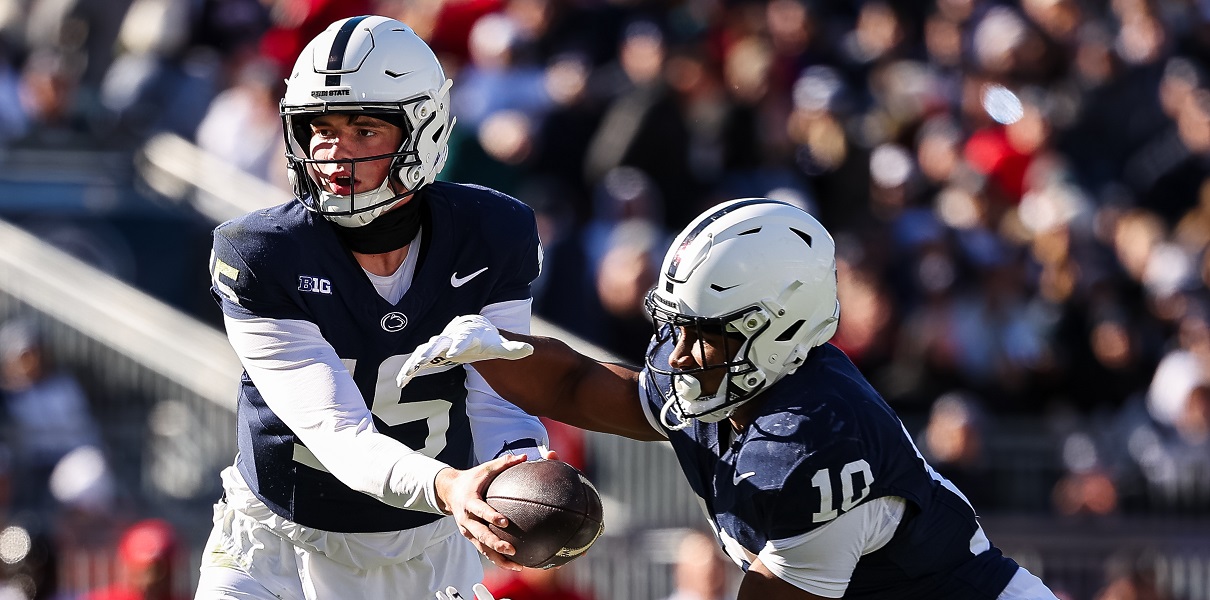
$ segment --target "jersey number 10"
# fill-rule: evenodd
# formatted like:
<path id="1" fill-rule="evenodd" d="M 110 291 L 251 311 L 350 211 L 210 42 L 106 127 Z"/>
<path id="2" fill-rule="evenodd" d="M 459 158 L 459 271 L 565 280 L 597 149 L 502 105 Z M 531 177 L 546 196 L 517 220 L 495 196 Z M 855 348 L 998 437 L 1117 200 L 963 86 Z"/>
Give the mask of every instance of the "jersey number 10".
<path id="1" fill-rule="evenodd" d="M 866 460 L 861 459 L 847 463 L 840 471 L 838 477 L 841 487 L 841 494 L 839 506 L 833 496 L 833 477 L 830 470 L 826 468 L 818 470 L 812 478 L 812 486 L 819 489 L 820 493 L 819 511 L 813 513 L 812 518 L 815 523 L 830 521 L 838 516 L 840 512 L 846 512 L 858 504 L 869 495 L 874 480 L 870 466 Z M 859 489 L 856 479 L 857 473 L 862 475 L 861 487 Z"/>

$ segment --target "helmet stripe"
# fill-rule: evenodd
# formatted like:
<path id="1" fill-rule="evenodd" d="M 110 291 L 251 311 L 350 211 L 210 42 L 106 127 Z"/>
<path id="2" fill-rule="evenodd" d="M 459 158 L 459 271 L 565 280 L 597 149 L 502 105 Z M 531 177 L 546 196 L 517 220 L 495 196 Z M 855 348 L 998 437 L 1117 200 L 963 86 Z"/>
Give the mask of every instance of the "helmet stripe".
<path id="1" fill-rule="evenodd" d="M 330 71 L 338 71 L 343 69 L 344 56 L 350 39 L 357 26 L 368 16 L 361 16 L 352 18 L 345 22 L 335 36 L 329 52 L 326 68 Z M 341 74 L 329 74 L 325 80 L 325 85 L 331 87 L 341 85 Z"/>
<path id="2" fill-rule="evenodd" d="M 696 227 L 685 236 L 668 266 L 666 276 L 670 279 L 675 281 L 676 272 L 681 262 L 681 252 L 688 247 L 703 230 L 722 217 L 738 209 L 757 204 L 785 204 L 782 202 L 765 198 L 752 198 L 724 206 L 700 221 Z"/>

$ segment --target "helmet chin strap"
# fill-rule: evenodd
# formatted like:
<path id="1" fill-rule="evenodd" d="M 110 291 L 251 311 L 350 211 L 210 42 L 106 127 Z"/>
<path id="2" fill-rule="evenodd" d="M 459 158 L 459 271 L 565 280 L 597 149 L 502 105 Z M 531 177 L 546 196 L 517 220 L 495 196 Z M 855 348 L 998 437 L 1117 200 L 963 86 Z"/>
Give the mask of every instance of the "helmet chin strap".
<path id="1" fill-rule="evenodd" d="M 660 420 L 663 425 L 671 431 L 675 431 L 683 429 L 689 425 L 689 419 L 682 419 L 676 423 L 671 422 L 670 418 L 671 408 L 676 402 L 676 397 L 666 398 L 660 412 Z"/>
<path id="2" fill-rule="evenodd" d="M 325 218 L 342 227 L 353 228 L 365 226 L 392 207 L 395 203 L 389 203 L 368 211 L 345 215 L 336 215 L 324 214 Z M 327 191 L 320 187 L 319 192 L 320 207 L 325 208 L 331 206 L 342 208 L 347 211 L 352 209 L 353 196 L 338 195 Z M 387 177 L 377 189 L 364 195 L 369 198 L 367 204 L 372 205 L 382 202 L 387 202 L 394 196 L 405 196 L 396 193 L 390 189 L 390 177 Z"/>

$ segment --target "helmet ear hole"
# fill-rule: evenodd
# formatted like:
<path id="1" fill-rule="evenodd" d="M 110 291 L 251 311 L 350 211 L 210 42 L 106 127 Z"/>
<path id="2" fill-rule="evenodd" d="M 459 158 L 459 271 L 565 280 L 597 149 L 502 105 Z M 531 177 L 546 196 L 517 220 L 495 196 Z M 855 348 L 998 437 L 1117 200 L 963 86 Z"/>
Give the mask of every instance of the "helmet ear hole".
<path id="1" fill-rule="evenodd" d="M 779 342 L 787 342 L 793 339 L 794 337 L 805 323 L 805 320 L 798 320 L 785 329 L 775 340 Z"/>

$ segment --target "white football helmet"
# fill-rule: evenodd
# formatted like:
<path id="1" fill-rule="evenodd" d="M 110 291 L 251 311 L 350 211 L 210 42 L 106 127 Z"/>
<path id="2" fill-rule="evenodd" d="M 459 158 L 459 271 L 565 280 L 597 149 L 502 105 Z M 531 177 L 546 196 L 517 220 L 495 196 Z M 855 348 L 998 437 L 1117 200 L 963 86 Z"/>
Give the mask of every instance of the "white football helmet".
<path id="1" fill-rule="evenodd" d="M 302 50 L 290 75 L 280 110 L 286 142 L 289 174 L 297 196 L 310 209 L 347 228 L 365 225 L 423 186 L 433 182 L 447 159 L 447 144 L 454 122 L 450 117 L 450 89 L 452 85 L 430 47 L 402 22 L 380 16 L 361 16 L 336 21 Z M 310 121 L 319 115 L 334 112 L 365 113 L 404 128 L 403 142 L 395 153 L 353 160 L 319 161 L 310 157 Z M 354 170 L 358 163 L 393 157 L 389 176 L 377 190 L 341 196 L 325 191 L 318 182 L 314 165 L 326 162 L 349 162 Z M 403 193 L 395 193 L 388 184 L 393 179 L 402 186 Z"/>
<path id="2" fill-rule="evenodd" d="M 664 258 L 658 284 L 647 296 L 646 305 L 656 327 L 656 341 L 645 362 L 651 371 L 670 376 L 670 389 L 660 390 L 665 399 L 661 419 L 672 429 L 685 427 L 691 418 L 713 423 L 731 416 L 738 407 L 803 364 L 809 350 L 828 341 L 836 331 L 839 317 L 834 240 L 814 217 L 791 205 L 764 198 L 750 198 L 725 202 L 700 215 L 681 232 Z M 657 350 L 677 341 L 681 328 L 696 328 L 699 344 L 703 333 L 726 333 L 736 341 L 738 350 L 728 362 L 681 370 L 656 359 Z M 693 374 L 711 368 L 726 368 L 728 372 L 716 394 L 702 399 L 700 383 Z M 671 422 L 668 413 L 678 418 Z"/>

